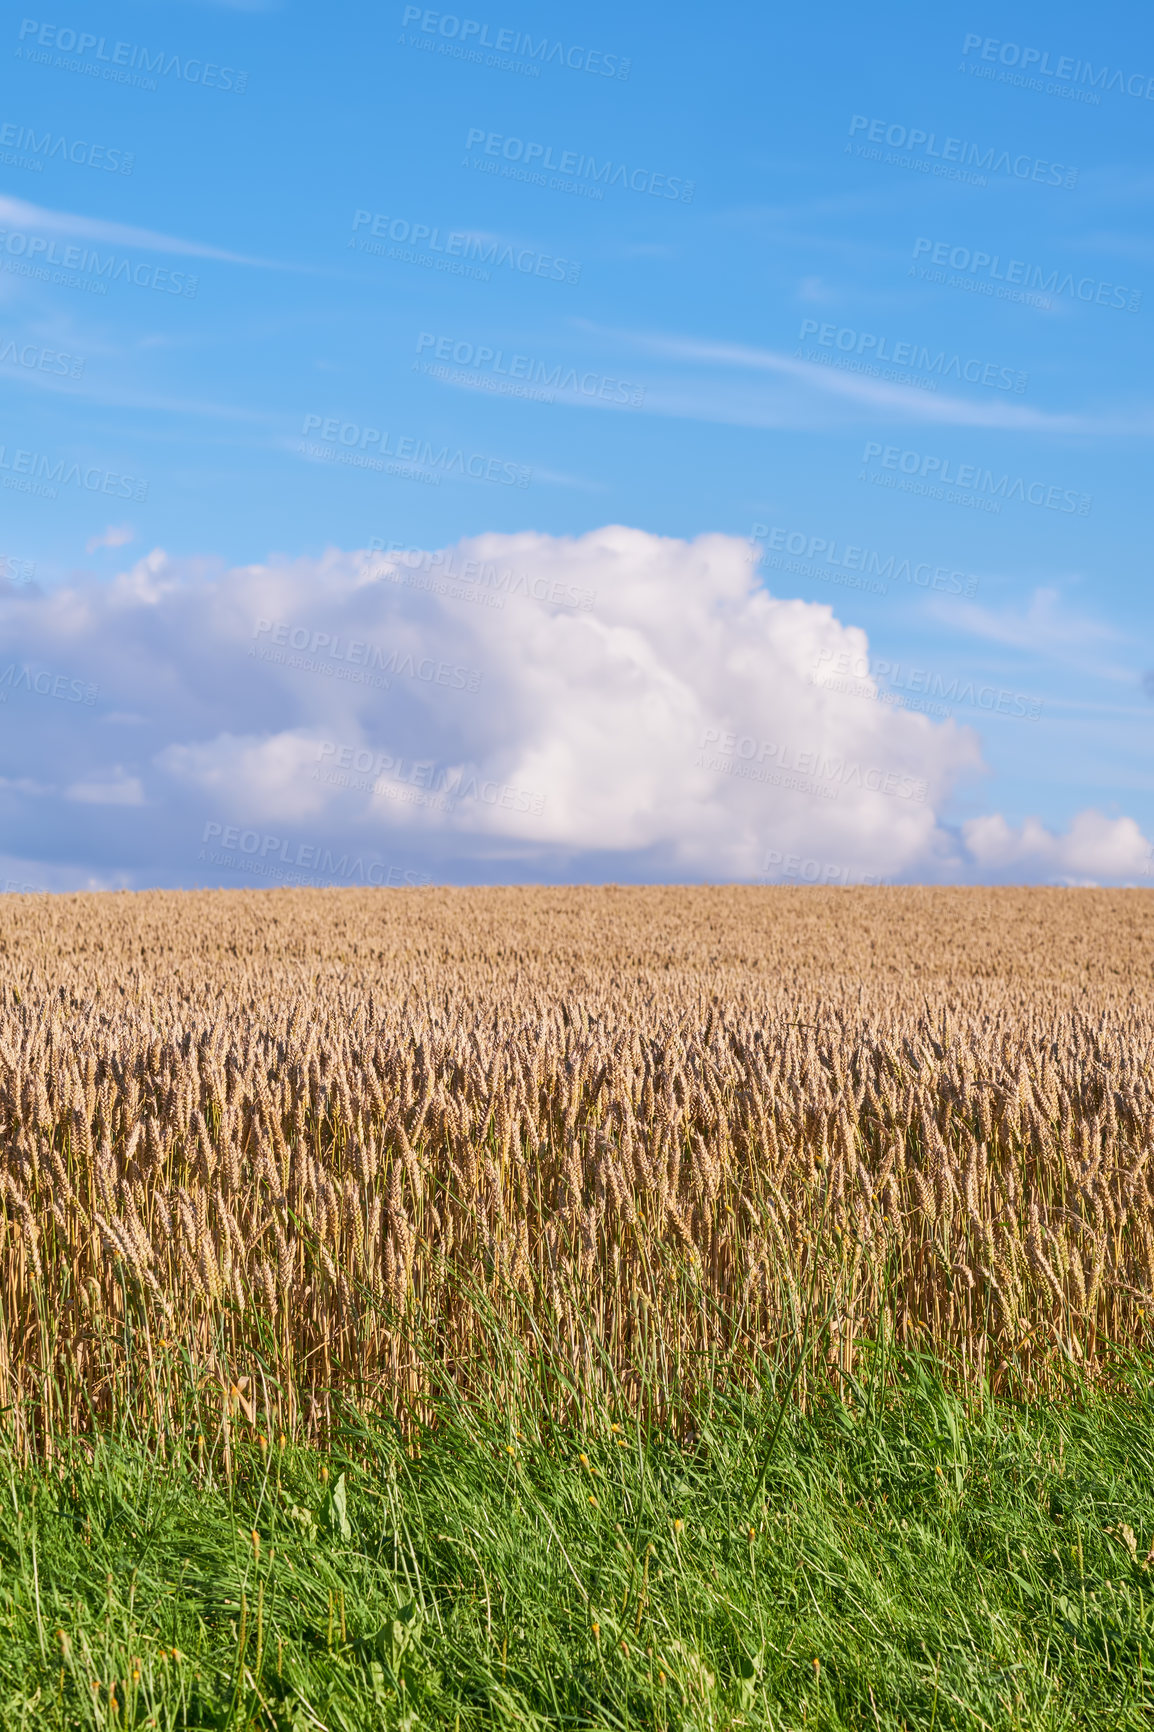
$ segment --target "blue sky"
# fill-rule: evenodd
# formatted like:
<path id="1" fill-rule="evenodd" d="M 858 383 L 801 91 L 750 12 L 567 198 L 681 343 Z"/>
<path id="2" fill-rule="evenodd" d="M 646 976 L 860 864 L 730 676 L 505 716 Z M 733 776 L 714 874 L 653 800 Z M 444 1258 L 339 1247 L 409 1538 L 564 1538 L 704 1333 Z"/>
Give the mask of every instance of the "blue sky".
<path id="1" fill-rule="evenodd" d="M 1154 703 L 1145 505 L 1150 446 L 1154 36 L 1138 4 L 793 9 L 504 5 L 346 7 L 330 18 L 296 5 L 109 5 L 83 0 L 75 11 L 12 14 L 4 28 L 0 230 L 0 883 L 40 887 L 355 880 L 369 854 L 403 879 L 773 878 L 1144 883 L 1148 879 Z M 499 608 L 420 587 L 465 542 L 515 578 Z M 372 757 L 361 787 L 318 781 L 344 754 Z M 476 691 L 405 670 L 412 663 L 477 669 Z M 336 681 L 371 656 L 376 644 L 388 683 Z M 902 775 L 926 786 L 917 799 L 872 784 Z M 421 550 L 385 582 L 389 548 Z M 559 571 L 589 605 L 549 595 Z"/>

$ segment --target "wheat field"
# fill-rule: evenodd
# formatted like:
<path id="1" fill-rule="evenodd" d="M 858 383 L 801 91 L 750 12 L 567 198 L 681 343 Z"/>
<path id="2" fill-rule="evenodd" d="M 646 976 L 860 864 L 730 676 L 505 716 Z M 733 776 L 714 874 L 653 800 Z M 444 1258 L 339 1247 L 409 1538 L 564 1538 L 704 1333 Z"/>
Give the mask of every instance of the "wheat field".
<path id="1" fill-rule="evenodd" d="M 887 1345 L 931 1350 L 956 1379 L 1008 1391 L 1043 1392 L 1072 1373 L 1106 1378 L 1117 1356 L 1148 1345 L 1154 1295 L 1152 907 L 1145 891 L 607 887 L 595 889 L 217 892 L 5 897 L 0 905 L 0 1422 L 26 1454 L 123 1416 L 160 1430 L 189 1402 L 227 1438 L 238 1424 L 322 1438 L 338 1406 L 418 1415 L 448 1391 L 561 1411 L 608 1404 L 678 1421 L 705 1387 L 789 1368 L 801 1401 L 811 1374 L 854 1376 Z"/>

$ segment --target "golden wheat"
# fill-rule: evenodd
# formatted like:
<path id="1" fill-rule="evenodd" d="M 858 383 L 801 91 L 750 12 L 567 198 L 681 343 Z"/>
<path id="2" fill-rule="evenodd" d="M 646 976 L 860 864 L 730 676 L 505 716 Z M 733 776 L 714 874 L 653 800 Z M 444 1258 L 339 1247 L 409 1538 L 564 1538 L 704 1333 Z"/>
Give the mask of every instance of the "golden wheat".
<path id="1" fill-rule="evenodd" d="M 1037 1391 L 1072 1363 L 1093 1375 L 1148 1339 L 1154 1296 L 1153 926 L 1146 892 L 602 889 L 598 890 L 211 892 L 3 899 L 0 909 L 0 1404 L 26 1450 L 129 1410 L 146 1425 L 195 1400 L 227 1427 L 241 1415 L 308 1434 L 326 1427 L 336 1400 L 411 1412 L 446 1386 L 513 1399 L 519 1384 L 546 1405 L 609 1400 L 674 1415 L 719 1377 L 751 1382 L 781 1363 L 855 1371 L 879 1339 L 934 1349 L 960 1376 Z"/>

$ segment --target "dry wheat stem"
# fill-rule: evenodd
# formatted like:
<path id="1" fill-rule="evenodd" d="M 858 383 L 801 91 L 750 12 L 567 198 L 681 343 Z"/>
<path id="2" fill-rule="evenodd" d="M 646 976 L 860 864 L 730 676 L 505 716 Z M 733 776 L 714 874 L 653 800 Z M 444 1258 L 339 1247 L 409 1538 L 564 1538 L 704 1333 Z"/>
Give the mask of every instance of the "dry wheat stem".
<path id="1" fill-rule="evenodd" d="M 270 1424 L 323 1431 L 336 1398 L 413 1413 L 451 1379 L 465 1395 L 532 1388 L 543 1402 L 635 1403 L 674 1416 L 720 1378 L 753 1382 L 797 1352 L 852 1373 L 880 1336 L 938 1351 L 959 1376 L 1040 1391 L 1070 1364 L 1100 1374 L 1118 1349 L 1147 1345 L 1154 1294 L 1152 926 L 1146 892 L 752 890 L 722 889 L 214 893 L 5 898 L 0 906 L 0 1401 L 25 1448 L 42 1448 L 51 1427 L 81 1430 L 124 1409 L 156 1424 L 196 1399 L 226 1427 L 242 1422 L 259 1383 Z"/>

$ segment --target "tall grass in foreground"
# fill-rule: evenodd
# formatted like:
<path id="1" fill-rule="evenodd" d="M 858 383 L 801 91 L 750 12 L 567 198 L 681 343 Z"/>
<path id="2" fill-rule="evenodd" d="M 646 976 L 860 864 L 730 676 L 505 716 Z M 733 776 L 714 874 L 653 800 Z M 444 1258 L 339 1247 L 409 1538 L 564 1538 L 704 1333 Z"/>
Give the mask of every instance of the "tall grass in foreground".
<path id="1" fill-rule="evenodd" d="M 561 1432 L 533 1406 L 444 1400 L 430 1425 L 397 1426 L 347 1414 L 322 1452 L 244 1429 L 226 1459 L 190 1429 L 143 1448 L 128 1425 L 96 1438 L 62 1439 L 49 1464 L 6 1463 L 0 1510 L 0 1723 L 6 1728 L 261 1728 L 275 1732 L 560 1727 L 676 1729 L 839 1728 L 1134 1732 L 1151 1724 L 1154 1641 L 1154 1384 L 1134 1365 L 1111 1396 L 1079 1385 L 1065 1402 L 1031 1407 L 957 1396 L 923 1357 L 902 1355 L 884 1370 L 863 1356 L 863 1385 L 816 1385 L 804 1414 L 781 1388 L 704 1396 L 683 1442 L 612 1406 Z"/>
<path id="2" fill-rule="evenodd" d="M 1154 1291 L 1152 931 L 1144 893 L 613 891 L 313 893 L 4 899 L 0 922 L 0 1406 L 16 1450 L 39 1454 L 127 1414 L 161 1440 L 193 1408 L 226 1448 L 245 1415 L 298 1441 L 324 1439 L 345 1404 L 420 1421 L 451 1391 L 477 1401 L 531 1402 L 555 1423 L 588 1423 L 612 1394 L 624 1411 L 680 1425 L 712 1387 L 757 1389 L 789 1367 L 798 1401 L 834 1374 L 852 1378 L 870 1341 L 933 1352 L 958 1384 L 1029 1395 L 1060 1387 L 1071 1366 L 1095 1376 L 1149 1340 Z"/>

